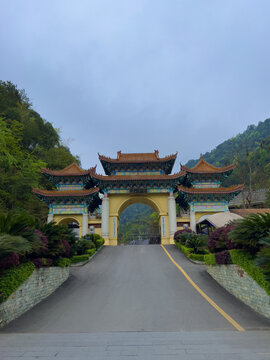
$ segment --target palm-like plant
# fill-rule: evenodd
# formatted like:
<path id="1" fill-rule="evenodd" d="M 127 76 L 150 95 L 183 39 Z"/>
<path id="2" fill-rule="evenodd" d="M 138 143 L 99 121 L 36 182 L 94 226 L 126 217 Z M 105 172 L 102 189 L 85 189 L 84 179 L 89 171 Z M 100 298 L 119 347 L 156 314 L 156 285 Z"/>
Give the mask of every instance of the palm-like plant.
<path id="1" fill-rule="evenodd" d="M 24 238 L 20 236 L 15 236 L 7 234 L 4 234 L 0 235 L 0 258 L 4 258 L 12 253 L 16 253 L 19 255 L 24 255 L 27 253 L 31 252 L 32 248 L 30 243 Z"/>
<path id="2" fill-rule="evenodd" d="M 269 236 L 260 240 L 259 243 L 263 246 L 257 254 L 255 261 L 254 260 L 255 265 L 256 265 L 260 266 L 265 274 L 267 280 L 270 281 L 270 234 L 269 232 Z"/>
<path id="3" fill-rule="evenodd" d="M 13 215 L 11 213 L 7 215 L 0 215 L 0 234 L 7 234 L 22 237 L 28 241 L 33 251 L 38 251 L 42 247 L 42 243 L 38 235 L 34 231 L 34 220 L 30 217 L 25 214 Z"/>
<path id="4" fill-rule="evenodd" d="M 189 248 L 193 249 L 193 252 L 196 254 L 201 253 L 204 251 L 208 241 L 208 237 L 205 235 L 200 235 L 192 234 L 194 235 L 190 235 L 186 241 L 186 246 Z"/>
<path id="5" fill-rule="evenodd" d="M 246 249 L 252 253 L 256 253 L 262 246 L 260 242 L 261 239 L 266 238 L 270 230 L 270 213 L 264 213 L 262 214 L 252 214 L 242 219 L 235 221 L 235 226 L 229 234 L 229 239 L 235 244 L 239 247 Z"/>

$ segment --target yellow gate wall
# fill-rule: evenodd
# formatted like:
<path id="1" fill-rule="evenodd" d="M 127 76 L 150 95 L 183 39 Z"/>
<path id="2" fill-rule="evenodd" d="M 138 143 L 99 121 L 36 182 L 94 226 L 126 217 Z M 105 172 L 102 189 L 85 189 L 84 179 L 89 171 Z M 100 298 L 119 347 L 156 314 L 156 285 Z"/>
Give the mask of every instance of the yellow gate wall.
<path id="1" fill-rule="evenodd" d="M 53 221 L 57 224 L 64 223 L 70 221 L 75 221 L 78 223 L 79 227 L 79 237 L 81 237 L 82 225 L 82 215 L 80 214 L 54 214 Z"/>
<path id="2" fill-rule="evenodd" d="M 155 212 L 159 215 L 160 226 L 161 242 L 163 244 L 168 244 L 173 243 L 173 236 L 170 240 L 169 231 L 168 204 L 168 193 L 154 194 L 148 193 L 150 194 L 108 194 L 109 198 L 109 235 L 108 239 L 105 239 L 105 245 L 117 246 L 117 234 L 118 226 L 121 214 L 127 207 L 133 204 L 138 203 L 142 203 L 148 205 L 153 208 Z M 165 236 L 162 236 L 161 221 L 161 216 L 164 216 L 165 222 Z M 116 220 L 116 233 L 114 237 L 113 230 L 113 218 L 117 219 Z"/>

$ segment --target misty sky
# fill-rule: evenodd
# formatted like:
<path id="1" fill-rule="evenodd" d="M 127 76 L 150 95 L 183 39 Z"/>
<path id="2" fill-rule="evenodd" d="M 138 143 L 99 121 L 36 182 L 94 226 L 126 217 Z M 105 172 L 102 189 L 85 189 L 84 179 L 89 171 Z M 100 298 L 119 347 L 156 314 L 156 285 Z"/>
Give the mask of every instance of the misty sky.
<path id="1" fill-rule="evenodd" d="M 256 124 L 270 116 L 270 0 L 248 0 L 124 0 L 62 0 L 0 0 L 0 80 L 9 80 L 25 89 L 36 110 L 56 127 L 61 129 L 62 137 L 74 153 L 80 156 L 84 169 L 99 163 L 97 153 L 115 157 L 118 150 L 125 152 L 150 152 L 159 148 L 161 157 L 178 151 L 178 159 L 173 171 L 179 171 L 179 162 L 184 163 L 192 158 L 198 158 L 200 153 L 211 150 L 221 142 L 243 131 L 250 124 Z"/>

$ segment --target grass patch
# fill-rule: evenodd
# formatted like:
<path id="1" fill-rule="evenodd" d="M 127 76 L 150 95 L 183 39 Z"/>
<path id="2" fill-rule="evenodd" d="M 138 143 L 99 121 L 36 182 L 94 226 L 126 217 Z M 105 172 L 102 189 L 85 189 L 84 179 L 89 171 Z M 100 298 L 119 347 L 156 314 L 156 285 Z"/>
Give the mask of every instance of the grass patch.
<path id="1" fill-rule="evenodd" d="M 265 278 L 263 271 L 260 267 L 254 265 L 253 259 L 251 255 L 248 253 L 242 250 L 230 250 L 229 252 L 233 264 L 235 264 L 239 266 L 259 285 L 266 291 L 269 296 L 270 294 L 270 285 Z"/>

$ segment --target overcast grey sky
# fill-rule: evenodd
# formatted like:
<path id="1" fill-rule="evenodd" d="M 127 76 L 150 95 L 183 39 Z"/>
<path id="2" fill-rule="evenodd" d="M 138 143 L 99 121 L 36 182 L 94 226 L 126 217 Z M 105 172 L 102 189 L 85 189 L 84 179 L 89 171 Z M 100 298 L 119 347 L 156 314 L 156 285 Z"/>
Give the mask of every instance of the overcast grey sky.
<path id="1" fill-rule="evenodd" d="M 201 152 L 209 151 L 221 142 L 246 129 L 247 125 L 265 120 L 270 114 L 270 0 L 264 0 L 113 0 L 0 0 L 0 80 L 10 81 L 25 89 L 36 110 L 62 132 L 62 137 L 68 141 L 72 151 L 80 156 L 84 169 L 99 163 L 97 152 L 113 157 L 120 148 L 124 152 L 148 152 L 159 149 L 162 156 L 178 151 L 178 159 L 174 171 L 178 171 L 180 161 L 184 163 L 192 158 L 197 158 Z"/>

